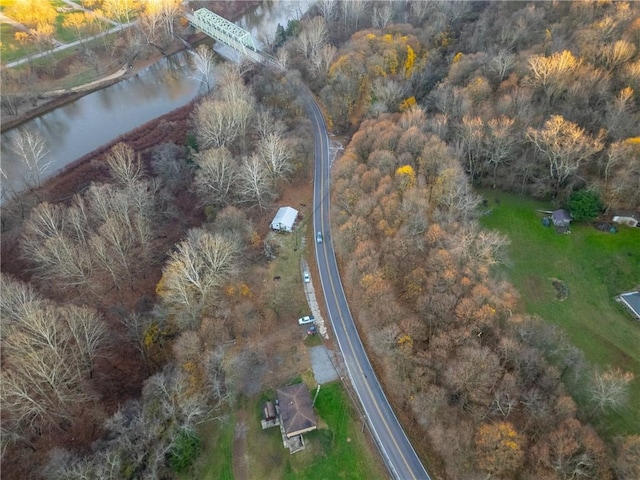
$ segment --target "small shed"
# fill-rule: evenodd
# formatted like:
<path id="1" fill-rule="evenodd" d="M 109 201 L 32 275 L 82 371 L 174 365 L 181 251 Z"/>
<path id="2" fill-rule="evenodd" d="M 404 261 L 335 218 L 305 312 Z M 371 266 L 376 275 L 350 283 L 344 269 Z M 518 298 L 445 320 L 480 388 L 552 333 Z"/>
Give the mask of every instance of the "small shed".
<path id="1" fill-rule="evenodd" d="M 632 227 L 638 227 L 640 224 L 640 213 L 626 212 L 619 212 L 614 215 L 612 221 L 619 224 L 623 224 Z"/>
<path id="2" fill-rule="evenodd" d="M 567 210 L 563 209 L 557 209 L 552 212 L 551 218 L 554 226 L 557 227 L 567 228 L 572 220 L 572 218 L 570 214 Z"/>
<path id="3" fill-rule="evenodd" d="M 286 206 L 279 209 L 271 223 L 271 229 L 275 231 L 286 232 L 292 232 L 294 225 L 298 215 L 298 211 L 290 207 Z"/>
<path id="4" fill-rule="evenodd" d="M 287 438 L 291 438 L 316 429 L 317 425 L 316 419 L 310 394 L 304 383 L 301 383 L 281 388 L 277 390 L 277 395 L 282 428 Z"/>
<path id="5" fill-rule="evenodd" d="M 627 292 L 620 295 L 617 298 L 637 320 L 640 320 L 640 291 L 630 291 L 632 292 Z"/>
<path id="6" fill-rule="evenodd" d="M 277 414 L 275 406 L 273 402 L 271 401 L 267 401 L 264 407 L 264 416 L 265 420 L 270 421 L 275 419 Z"/>

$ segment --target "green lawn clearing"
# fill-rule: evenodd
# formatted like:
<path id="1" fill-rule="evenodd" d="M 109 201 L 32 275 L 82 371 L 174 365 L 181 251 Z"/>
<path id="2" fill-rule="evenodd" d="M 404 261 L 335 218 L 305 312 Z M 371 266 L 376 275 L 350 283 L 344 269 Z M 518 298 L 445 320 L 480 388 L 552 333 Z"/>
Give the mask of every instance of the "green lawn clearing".
<path id="1" fill-rule="evenodd" d="M 177 477 L 182 480 L 194 478 L 201 480 L 230 480 L 234 478 L 233 469 L 234 462 L 241 462 L 252 480 L 272 480 L 293 479 L 334 480 L 339 479 L 352 480 L 387 479 L 386 471 L 373 450 L 368 447 L 361 420 L 349 401 L 341 383 L 337 382 L 321 386 L 315 405 L 318 424 L 318 430 L 304 434 L 305 449 L 292 455 L 283 446 L 280 429 L 275 427 L 263 431 L 260 423 L 264 402 L 275 397 L 273 390 L 243 402 L 247 406 L 223 423 L 213 421 L 203 426 L 199 432 L 203 447 L 201 455 L 192 468 Z M 241 459 L 233 459 L 235 439 L 244 436 L 245 450 Z M 243 422 L 238 423 L 238 418 L 245 418 Z M 315 389 L 310 395 L 315 396 Z"/>
<path id="2" fill-rule="evenodd" d="M 307 449 L 289 458 L 286 474 L 281 478 L 288 479 L 350 479 L 348 480 L 387 478 L 386 471 L 381 467 L 380 462 L 366 446 L 366 440 L 362 430 L 362 422 L 349 401 L 341 384 L 337 382 L 321 386 L 315 405 L 318 416 L 326 425 L 321 424 L 317 430 L 306 435 Z"/>
<path id="3" fill-rule="evenodd" d="M 233 480 L 233 466 L 232 451 L 235 426 L 236 424 L 234 416 L 230 416 L 221 422 L 217 420 L 211 421 L 201 427 L 198 432 L 202 443 L 202 450 L 200 456 L 192 467 L 185 472 L 177 475 L 178 480 L 190 480 L 196 478 L 200 480 Z M 197 471 L 197 475 L 193 474 Z"/>
<path id="4" fill-rule="evenodd" d="M 274 278 L 279 278 L 274 294 L 271 298 L 271 307 L 279 318 L 290 318 L 294 323 L 300 316 L 309 315 L 309 307 L 304 293 L 301 266 L 302 259 L 306 252 L 304 235 L 307 228 L 308 221 L 305 219 L 297 225 L 293 233 L 282 233 L 270 232 L 268 241 L 277 246 L 275 253 L 276 258 L 271 263 L 270 274 Z"/>
<path id="5" fill-rule="evenodd" d="M 520 293 L 525 310 L 561 327 L 573 344 L 582 350 L 590 363 L 603 367 L 617 366 L 635 375 L 628 410 L 606 414 L 596 422 L 604 434 L 640 433 L 640 323 L 627 314 L 615 300 L 616 295 L 634 288 L 640 281 L 640 229 L 621 227 L 616 234 L 600 232 L 589 224 L 572 224 L 570 234 L 557 234 L 553 227 L 545 228 L 541 224 L 542 215 L 536 210 L 551 210 L 550 205 L 519 196 L 492 191 L 482 191 L 493 213 L 481 220 L 484 226 L 500 231 L 509 237 L 508 257 L 502 270 Z M 561 280 L 568 288 L 568 297 L 561 301 L 556 299 L 556 291 L 553 286 L 553 279 Z"/>
<path id="6" fill-rule="evenodd" d="M 3 65 L 19 59 L 37 50 L 34 45 L 22 45 L 15 39 L 15 35 L 19 30 L 12 25 L 7 23 L 0 23 L 0 30 L 1 46 L 0 51 Z"/>
<path id="7" fill-rule="evenodd" d="M 386 474 L 378 459 L 367 446 L 365 436 L 362 432 L 362 424 L 357 413 L 351 405 L 341 384 L 337 382 L 322 386 L 315 403 L 315 409 L 318 420 L 318 429 L 304 435 L 306 450 L 291 455 L 283 447 L 280 433 L 277 428 L 255 431 L 249 440 L 250 460 L 250 472 L 265 472 L 255 478 L 264 479 L 328 479 L 350 479 L 348 480 L 386 478 Z M 312 398 L 316 391 L 311 391 Z"/>

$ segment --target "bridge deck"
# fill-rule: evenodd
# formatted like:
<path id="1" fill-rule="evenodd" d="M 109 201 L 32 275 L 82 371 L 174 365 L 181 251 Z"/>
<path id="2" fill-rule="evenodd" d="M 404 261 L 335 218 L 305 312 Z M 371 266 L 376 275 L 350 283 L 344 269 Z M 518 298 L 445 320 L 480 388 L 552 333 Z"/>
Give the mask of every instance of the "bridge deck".
<path id="1" fill-rule="evenodd" d="M 257 49 L 250 33 L 224 18 L 205 8 L 197 9 L 193 14 L 186 14 L 185 16 L 192 25 L 202 31 L 209 36 L 231 47 L 255 61 L 260 61 L 260 55 L 251 55 L 250 52 L 257 52 Z"/>

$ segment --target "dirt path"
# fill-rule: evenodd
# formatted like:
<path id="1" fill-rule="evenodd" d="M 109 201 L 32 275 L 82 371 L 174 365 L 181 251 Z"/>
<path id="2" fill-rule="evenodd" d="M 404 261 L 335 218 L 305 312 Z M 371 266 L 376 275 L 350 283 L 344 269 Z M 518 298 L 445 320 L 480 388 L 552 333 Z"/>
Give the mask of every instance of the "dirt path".
<path id="1" fill-rule="evenodd" d="M 233 472 L 235 480 L 249 480 L 249 461 L 247 447 L 247 412 L 243 409 L 237 411 L 237 418 L 234 436 L 232 460 L 233 464 Z"/>
<path id="2" fill-rule="evenodd" d="M 44 97 L 53 97 L 65 94 L 71 92 L 82 92 L 93 89 L 109 82 L 113 80 L 118 79 L 126 74 L 130 69 L 126 66 L 124 66 L 115 72 L 106 76 L 88 83 L 67 89 L 63 89 L 46 92 L 41 95 Z"/>
<path id="3" fill-rule="evenodd" d="M 0 23 L 6 23 L 11 25 L 17 29 L 28 33 L 30 32 L 30 29 L 28 28 L 24 25 L 5 15 L 4 13 L 0 12 Z"/>

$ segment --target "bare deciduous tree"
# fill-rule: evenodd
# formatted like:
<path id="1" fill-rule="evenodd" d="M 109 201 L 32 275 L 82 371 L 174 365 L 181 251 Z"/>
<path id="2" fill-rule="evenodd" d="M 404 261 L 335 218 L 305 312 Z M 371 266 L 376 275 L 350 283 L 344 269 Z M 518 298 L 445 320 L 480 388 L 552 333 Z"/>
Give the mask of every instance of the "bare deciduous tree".
<path id="1" fill-rule="evenodd" d="M 271 177 L 272 182 L 276 182 L 281 179 L 287 180 L 293 171 L 293 166 L 291 161 L 292 155 L 292 148 L 290 143 L 283 136 L 273 133 L 262 138 L 257 147 L 258 154 L 263 162 Z"/>
<path id="2" fill-rule="evenodd" d="M 144 8 L 140 17 L 140 23 L 147 36 L 148 42 L 153 43 L 159 41 L 168 41 L 174 34 L 174 24 L 181 12 L 181 2 L 178 0 L 143 0 Z"/>
<path id="3" fill-rule="evenodd" d="M 514 54 L 505 49 L 502 49 L 493 56 L 490 62 L 489 69 L 497 77 L 498 81 L 504 80 L 517 63 L 517 59 Z"/>
<path id="4" fill-rule="evenodd" d="M 486 123 L 487 131 L 485 139 L 486 162 L 492 167 L 493 173 L 493 189 L 496 185 L 497 169 L 509 161 L 518 143 L 518 138 L 513 128 L 515 121 L 502 115 L 501 117 L 492 119 Z"/>
<path id="5" fill-rule="evenodd" d="M 445 373 L 445 380 L 454 395 L 459 396 L 461 408 L 465 408 L 471 403 L 476 403 L 486 407 L 490 404 L 491 390 L 494 385 L 496 377 L 501 370 L 498 358 L 487 347 L 464 347 L 456 353 L 455 358 Z"/>
<path id="6" fill-rule="evenodd" d="M 594 138 L 585 133 L 577 124 L 566 120 L 561 116 L 553 115 L 540 129 L 528 128 L 527 137 L 534 145 L 549 165 L 549 176 L 554 194 L 559 195 L 565 181 L 577 172 L 581 164 L 598 152 L 602 150 L 603 146 L 601 136 Z"/>
<path id="7" fill-rule="evenodd" d="M 244 116 L 246 109 L 242 112 L 234 109 L 234 104 L 217 100 L 204 100 L 196 109 L 194 118 L 199 145 L 201 149 L 226 147 L 233 144 L 236 139 L 241 135 L 241 118 L 236 115 Z M 242 105 L 238 104 L 238 107 L 242 109 L 247 104 L 242 101 Z"/>
<path id="8" fill-rule="evenodd" d="M 393 2 L 387 2 L 383 3 L 379 8 L 376 4 L 373 9 L 373 14 L 372 21 L 374 28 L 381 29 L 385 29 L 391 21 L 393 17 L 393 10 L 391 4 Z"/>
<path id="9" fill-rule="evenodd" d="M 464 116 L 459 130 L 459 134 L 462 142 L 465 158 L 465 166 L 472 182 L 479 173 L 479 169 L 484 151 L 484 123 L 480 117 L 472 117 Z"/>
<path id="10" fill-rule="evenodd" d="M 316 72 L 322 75 L 327 75 L 330 67 L 337 53 L 336 47 L 330 44 L 325 44 L 320 49 L 314 50 L 311 56 L 310 61 L 314 68 Z"/>
<path id="11" fill-rule="evenodd" d="M 23 429 L 40 428 L 44 423 L 69 421 L 76 404 L 87 400 L 92 396 L 86 384 L 91 375 L 94 360 L 104 345 L 106 329 L 99 315 L 92 309 L 73 306 L 58 307 L 35 297 L 30 287 L 3 276 L 2 285 L 12 293 L 10 302 L 3 302 L 2 310 L 11 314 L 12 318 L 2 317 L 3 338 L 2 345 L 4 361 L 2 367 L 2 404 L 11 422 Z M 34 299 L 33 305 L 29 301 L 30 297 Z M 16 297 L 24 300 L 16 302 Z M 17 293 L 21 288 L 22 294 Z"/>
<path id="12" fill-rule="evenodd" d="M 54 280 L 69 287 L 88 285 L 92 272 L 92 262 L 85 247 L 79 248 L 65 232 L 66 220 L 66 211 L 63 206 L 50 204 L 45 202 L 33 209 L 29 218 L 25 223 L 22 245 L 22 254 L 35 265 L 36 271 L 41 278 Z"/>
<path id="13" fill-rule="evenodd" d="M 241 167 L 239 174 L 238 195 L 241 201 L 250 204 L 256 204 L 263 209 L 275 198 L 275 186 L 272 181 L 270 173 L 265 164 L 257 154 L 253 154 L 250 158 L 245 158 Z"/>
<path id="14" fill-rule="evenodd" d="M 296 44 L 307 60 L 313 56 L 325 43 L 327 39 L 328 33 L 325 19 L 321 16 L 317 16 L 310 20 L 305 22 L 304 21 L 296 40 Z"/>
<path id="15" fill-rule="evenodd" d="M 139 157 L 135 153 L 132 147 L 125 143 L 121 142 L 112 147 L 106 157 L 106 161 L 109 166 L 111 175 L 118 184 L 128 189 L 133 185 L 140 181 L 144 173 Z"/>
<path id="16" fill-rule="evenodd" d="M 610 70 L 615 70 L 628 63 L 634 56 L 636 52 L 636 47 L 631 43 L 625 40 L 618 40 L 618 41 L 602 46 L 600 50 L 600 54 L 603 64 Z"/>
<path id="17" fill-rule="evenodd" d="M 195 51 L 191 50 L 190 51 L 196 71 L 198 75 L 197 80 L 204 82 L 206 84 L 208 93 L 210 90 L 210 79 L 215 63 L 215 56 L 213 50 L 209 47 L 203 44 L 202 44 L 197 47 Z"/>
<path id="18" fill-rule="evenodd" d="M 323 17 L 328 21 L 333 18 L 334 14 L 336 13 L 337 1 L 335 0 L 321 0 L 316 3 Z"/>
<path id="19" fill-rule="evenodd" d="M 633 139 L 628 139 L 624 141 L 619 141 L 611 144 L 605 157 L 603 173 L 604 175 L 604 184 L 603 195 L 604 199 L 608 204 L 613 206 L 622 205 L 633 208 L 640 206 L 640 145 L 635 143 Z"/>
<path id="20" fill-rule="evenodd" d="M 597 371 L 593 374 L 591 386 L 589 388 L 591 399 L 594 405 L 594 411 L 604 411 L 608 409 L 618 410 L 626 405 L 628 400 L 630 384 L 634 377 L 631 373 L 622 371 L 618 369 L 611 369 L 603 372 Z"/>
<path id="21" fill-rule="evenodd" d="M 223 205 L 231 202 L 234 191 L 239 175 L 236 163 L 227 149 L 223 148 L 213 148 L 199 153 L 196 157 L 196 162 L 199 168 L 196 174 L 195 181 L 196 190 L 200 198 L 204 203 L 216 205 Z"/>
<path id="22" fill-rule="evenodd" d="M 534 82 L 543 92 L 548 105 L 563 92 L 566 91 L 572 80 L 573 74 L 580 65 L 580 60 L 575 57 L 570 51 L 566 50 L 561 52 L 557 52 L 548 57 L 543 55 L 534 55 L 530 57 L 528 61 L 533 77 Z"/>
<path id="23" fill-rule="evenodd" d="M 17 156 L 25 169 L 24 181 L 28 187 L 39 187 L 43 176 L 49 168 L 51 162 L 46 160 L 49 150 L 46 141 L 43 136 L 36 132 L 32 132 L 22 127 L 13 138 L 11 142 L 11 149 Z"/>
<path id="24" fill-rule="evenodd" d="M 184 310 L 189 317 L 179 320 L 181 328 L 190 328 L 196 326 L 203 308 L 213 305 L 219 297 L 219 289 L 228 278 L 235 270 L 239 252 L 238 245 L 228 238 L 217 234 L 213 235 L 201 229 L 192 229 L 187 234 L 187 238 L 178 244 L 163 270 L 163 277 L 157 288 L 158 293 L 169 306 L 175 306 Z"/>

